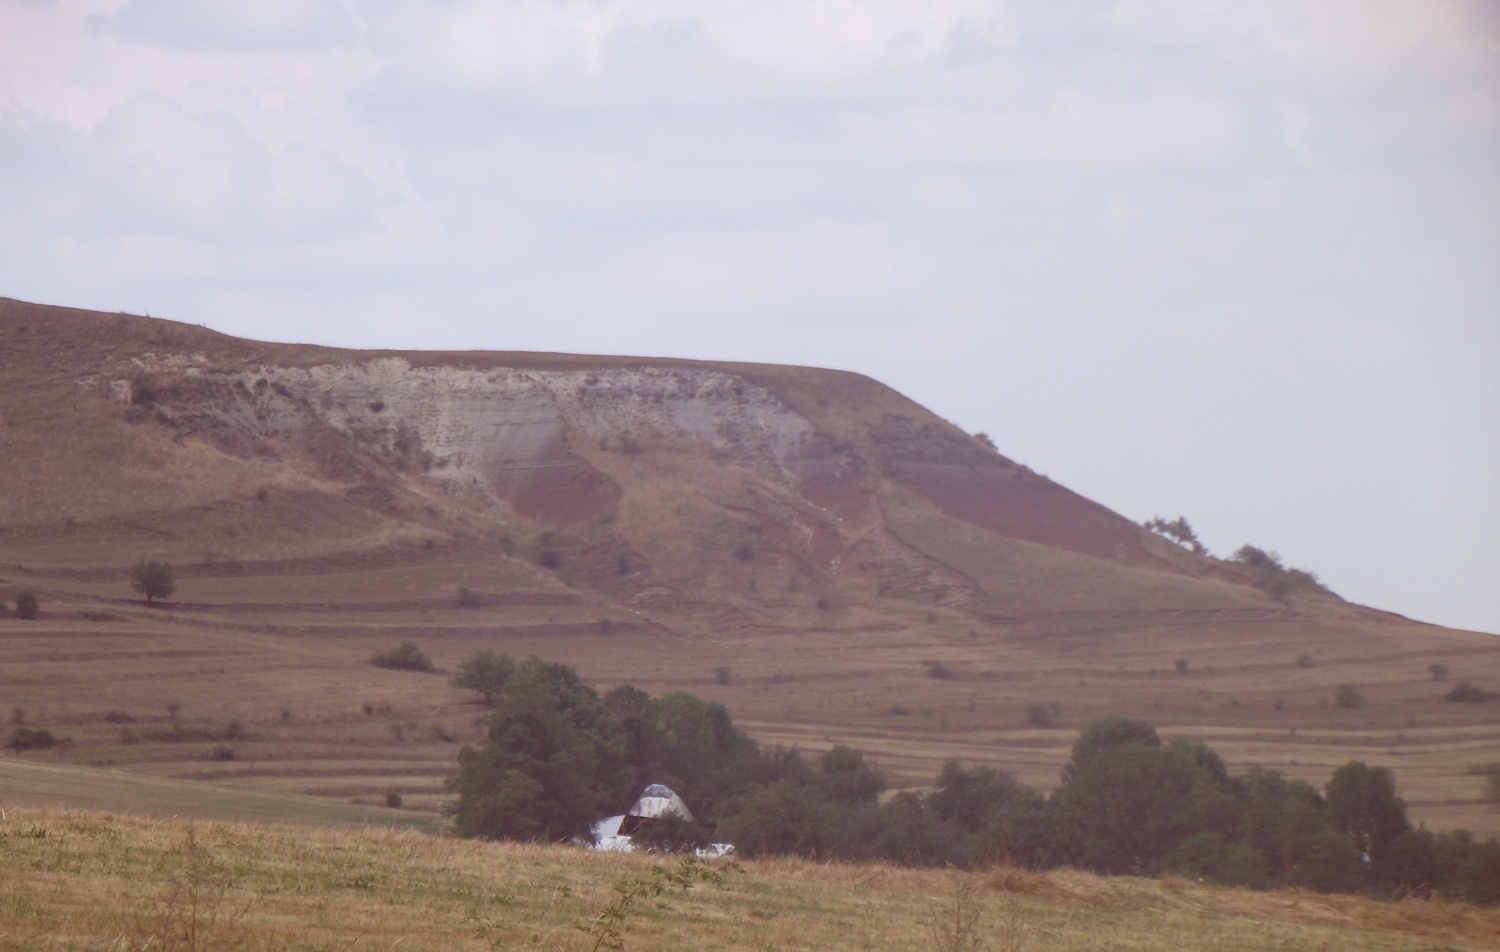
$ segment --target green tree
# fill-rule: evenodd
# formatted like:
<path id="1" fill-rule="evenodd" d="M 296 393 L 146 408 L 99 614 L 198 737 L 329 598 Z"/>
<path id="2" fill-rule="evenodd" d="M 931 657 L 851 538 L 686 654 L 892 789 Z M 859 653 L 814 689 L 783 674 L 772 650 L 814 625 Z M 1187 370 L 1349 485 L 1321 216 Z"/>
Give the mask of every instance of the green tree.
<path id="1" fill-rule="evenodd" d="M 134 591 L 144 595 L 148 607 L 154 600 L 170 598 L 175 591 L 175 577 L 169 563 L 141 558 L 132 569 L 132 587 Z"/>
<path id="2" fill-rule="evenodd" d="M 1081 733 L 1073 747 L 1069 763 L 1064 767 L 1062 778 L 1065 785 L 1075 773 L 1091 759 L 1106 750 L 1128 744 L 1140 744 L 1152 747 L 1159 747 L 1161 742 L 1154 728 L 1148 723 L 1117 716 L 1110 716 L 1092 721 Z"/>
<path id="3" fill-rule="evenodd" d="M 635 772 L 627 759 L 624 734 L 592 688 L 582 683 L 570 667 L 532 658 L 520 664 L 497 697 L 489 721 L 488 740 L 481 748 L 465 747 L 459 753 L 460 771 L 449 783 L 459 794 L 454 819 L 459 835 L 498 839 L 556 841 L 589 836 L 592 822 L 626 800 L 635 784 Z"/>
<path id="4" fill-rule="evenodd" d="M 1217 782 L 1187 751 L 1135 742 L 1115 745 L 1098 751 L 1083 762 L 1052 798 L 1057 847 L 1063 855 L 1087 868 L 1107 874 L 1142 873 L 1156 869 L 1163 857 L 1200 830 L 1200 817 L 1219 813 L 1198 802 Z"/>
<path id="5" fill-rule="evenodd" d="M 39 608 L 38 598 L 33 591 L 27 589 L 17 593 L 15 613 L 18 618 L 29 620 L 36 618 Z"/>
<path id="6" fill-rule="evenodd" d="M 487 649 L 481 649 L 460 663 L 450 681 L 453 686 L 472 690 L 478 693 L 487 706 L 492 706 L 496 697 L 503 689 L 517 667 L 514 659 L 507 654 L 499 654 Z"/>
<path id="7" fill-rule="evenodd" d="M 832 802 L 849 806 L 875 802 L 879 795 L 886 787 L 885 778 L 880 772 L 867 764 L 861 752 L 845 745 L 837 745 L 822 756 L 816 782 L 823 795 Z"/>
<path id="8" fill-rule="evenodd" d="M 1396 794 L 1394 775 L 1387 768 L 1371 767 L 1359 761 L 1350 761 L 1333 774 L 1326 786 L 1326 796 L 1330 815 L 1336 827 L 1351 838 L 1357 850 L 1376 866 L 1382 862 L 1384 849 L 1397 837 L 1411 830 L 1404 800 Z"/>

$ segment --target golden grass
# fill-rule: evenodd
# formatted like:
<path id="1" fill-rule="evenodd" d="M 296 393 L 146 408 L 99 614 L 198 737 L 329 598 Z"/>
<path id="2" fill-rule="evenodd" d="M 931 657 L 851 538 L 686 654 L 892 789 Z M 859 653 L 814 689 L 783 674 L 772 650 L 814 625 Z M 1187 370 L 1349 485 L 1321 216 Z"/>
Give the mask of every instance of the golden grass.
<path id="1" fill-rule="evenodd" d="M 201 949 L 589 949 L 587 929 L 625 881 L 652 877 L 653 857 L 590 853 L 579 849 L 452 840 L 417 833 L 155 820 L 95 813 L 8 809 L 0 826 L 0 949 L 138 949 L 169 921 L 181 925 L 189 918 L 184 897 L 197 895 Z M 1500 912 L 1444 903 L 1382 903 L 1364 899 L 1221 889 L 1178 880 L 1108 879 L 1066 870 L 1038 874 L 1005 868 L 969 877 L 888 867 L 776 860 L 744 863 L 723 885 L 666 892 L 637 906 L 626 918 L 625 948 L 638 952 L 664 950 L 935 949 L 933 926 L 952 914 L 955 903 L 969 902 L 982 935 L 993 938 L 1008 929 L 1026 950 L 1234 950 L 1264 948 L 1364 950 L 1493 948 L 1500 939 Z"/>

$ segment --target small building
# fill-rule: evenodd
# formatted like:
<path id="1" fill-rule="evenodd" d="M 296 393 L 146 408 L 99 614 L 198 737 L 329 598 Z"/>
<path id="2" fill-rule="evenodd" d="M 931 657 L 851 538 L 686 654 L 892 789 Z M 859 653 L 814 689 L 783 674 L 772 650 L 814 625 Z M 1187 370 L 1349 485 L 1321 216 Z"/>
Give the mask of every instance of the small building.
<path id="1" fill-rule="evenodd" d="M 594 849 L 599 850 L 629 852 L 635 849 L 633 834 L 663 816 L 675 815 L 690 822 L 696 822 L 694 815 L 681 798 L 667 786 L 660 784 L 649 784 L 625 814 L 603 818 L 595 822 L 591 828 Z M 699 855 L 712 857 L 730 855 L 733 851 L 732 845 L 716 843 L 697 851 Z"/>

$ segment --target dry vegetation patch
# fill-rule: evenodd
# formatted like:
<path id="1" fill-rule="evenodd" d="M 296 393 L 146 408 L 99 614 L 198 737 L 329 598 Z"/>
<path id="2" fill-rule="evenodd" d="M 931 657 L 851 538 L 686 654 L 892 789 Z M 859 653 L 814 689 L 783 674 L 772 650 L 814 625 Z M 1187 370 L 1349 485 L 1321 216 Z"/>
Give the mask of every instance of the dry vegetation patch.
<path id="1" fill-rule="evenodd" d="M 649 856 L 591 853 L 574 848 L 461 841 L 408 832 L 172 821 L 106 814 L 11 809 L 0 823 L 0 949 L 202 948 L 207 949 L 590 949 L 598 936 L 588 930 L 619 897 L 618 886 L 649 881 L 674 865 Z M 967 922 L 985 948 L 1052 950 L 1229 950 L 1275 948 L 1362 950 L 1494 948 L 1500 937 L 1500 912 L 1443 903 L 1393 903 L 1292 893 L 1257 893 L 1208 887 L 1180 880 L 1107 879 L 1063 869 L 1042 874 L 1003 868 L 975 875 L 777 859 L 725 868 L 723 888 L 706 884 L 645 895 L 622 917 L 624 947 L 638 952 L 690 948 L 739 950 L 847 948 L 877 950 L 941 949 L 947 923 Z"/>

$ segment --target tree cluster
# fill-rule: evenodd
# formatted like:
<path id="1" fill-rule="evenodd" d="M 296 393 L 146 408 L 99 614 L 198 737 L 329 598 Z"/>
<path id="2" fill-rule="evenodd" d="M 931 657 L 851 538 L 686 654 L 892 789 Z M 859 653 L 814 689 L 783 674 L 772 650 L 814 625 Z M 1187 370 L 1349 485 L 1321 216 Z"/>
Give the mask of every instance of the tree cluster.
<path id="1" fill-rule="evenodd" d="M 1477 903 L 1500 903 L 1500 842 L 1460 832 L 1437 834 L 1411 825 L 1390 771 L 1352 761 L 1336 771 L 1323 790 L 1260 768 L 1232 777 L 1219 755 L 1201 741 L 1162 742 L 1150 724 L 1121 718 L 1098 719 L 1080 734 L 1057 790 L 1048 796 L 995 769 L 947 763 L 929 792 L 904 792 L 882 799 L 886 781 L 859 751 L 840 745 L 810 764 L 797 750 L 762 749 L 732 725 L 725 708 L 680 691 L 654 699 L 628 685 L 600 697 L 567 666 L 532 660 L 517 664 L 495 697 L 486 744 L 461 751 L 455 817 L 462 836 L 560 841 L 587 835 L 592 821 L 620 810 L 648 781 L 671 785 L 722 840 L 747 857 L 779 854 L 977 869 L 1003 860 L 1037 869 L 1066 864 L 1108 874 L 1157 874 L 1170 871 L 1214 882 L 1261 888 L 1296 886 L 1322 891 L 1454 897 Z M 683 822 L 658 830 L 667 849 L 702 843 L 708 831 Z"/>
<path id="2" fill-rule="evenodd" d="M 1231 560 L 1248 569 L 1255 580 L 1255 585 L 1278 599 L 1296 591 L 1331 595 L 1335 594 L 1318 577 L 1316 573 L 1309 570 L 1285 567 L 1279 554 L 1246 544 L 1233 553 Z"/>

